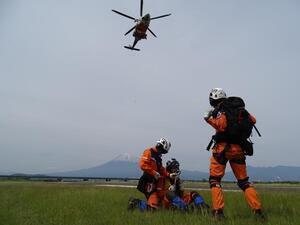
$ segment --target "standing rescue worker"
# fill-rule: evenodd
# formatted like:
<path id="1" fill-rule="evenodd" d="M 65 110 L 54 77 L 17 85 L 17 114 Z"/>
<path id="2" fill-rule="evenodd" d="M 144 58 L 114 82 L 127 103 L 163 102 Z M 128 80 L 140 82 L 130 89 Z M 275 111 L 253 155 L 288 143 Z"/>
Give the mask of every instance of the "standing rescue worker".
<path id="1" fill-rule="evenodd" d="M 204 113 L 204 118 L 208 124 L 209 124 L 217 131 L 207 149 L 208 151 L 211 145 L 214 141 L 214 145 L 212 149 L 212 155 L 210 161 L 210 175 L 209 180 L 212 197 L 213 218 L 220 219 L 224 218 L 224 197 L 221 185 L 221 180 L 224 175 L 227 162 L 229 162 L 233 172 L 237 180 L 238 185 L 244 192 L 245 197 L 248 204 L 254 211 L 257 218 L 264 219 L 261 208 L 262 208 L 258 195 L 252 184 L 248 181 L 249 179 L 246 170 L 245 152 L 247 152 L 249 147 L 253 155 L 252 143 L 247 141 L 246 138 L 238 137 L 243 132 L 239 131 L 234 134 L 231 131 L 235 129 L 238 125 L 233 122 L 229 122 L 235 120 L 230 118 L 226 110 L 225 103 L 229 99 L 233 101 L 230 104 L 235 106 L 239 110 L 246 112 L 247 120 L 252 124 L 251 129 L 257 120 L 244 109 L 244 103 L 242 99 L 238 97 L 226 97 L 226 93 L 220 88 L 211 89 L 209 96 L 210 105 L 214 108 Z"/>
<path id="2" fill-rule="evenodd" d="M 137 189 L 143 193 L 144 193 L 147 200 L 147 207 L 151 209 L 157 209 L 161 204 L 161 202 L 164 197 L 165 193 L 164 187 L 165 177 L 170 177 L 172 178 L 178 175 L 174 173 L 168 173 L 165 168 L 162 164 L 162 154 L 165 154 L 169 152 L 171 144 L 166 138 L 161 138 L 157 142 L 155 147 L 151 147 L 146 149 L 143 153 L 140 159 L 139 163 L 140 169 L 144 172 L 140 179 L 138 184 Z"/>

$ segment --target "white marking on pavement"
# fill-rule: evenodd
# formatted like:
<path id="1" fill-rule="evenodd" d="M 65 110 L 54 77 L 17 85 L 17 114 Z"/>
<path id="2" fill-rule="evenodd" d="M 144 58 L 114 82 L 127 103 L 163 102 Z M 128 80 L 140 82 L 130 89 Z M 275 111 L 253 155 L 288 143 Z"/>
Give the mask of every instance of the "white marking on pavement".
<path id="1" fill-rule="evenodd" d="M 136 188 L 136 186 L 130 185 L 126 185 L 110 184 L 98 184 L 94 186 L 101 187 L 112 187 L 127 188 Z M 183 188 L 186 190 L 191 190 L 206 191 L 211 190 L 208 188 L 200 188 L 194 187 L 196 188 Z M 241 192 L 241 190 L 225 189 L 225 190 L 223 189 L 224 192 Z"/>

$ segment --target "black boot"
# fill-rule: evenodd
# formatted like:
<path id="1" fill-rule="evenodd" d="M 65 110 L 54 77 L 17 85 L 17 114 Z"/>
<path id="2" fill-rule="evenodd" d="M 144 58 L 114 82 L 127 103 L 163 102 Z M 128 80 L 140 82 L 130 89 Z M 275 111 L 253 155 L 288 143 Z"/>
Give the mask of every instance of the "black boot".
<path id="1" fill-rule="evenodd" d="M 222 209 L 218 209 L 220 210 L 213 210 L 212 213 L 212 217 L 217 220 L 219 221 L 220 220 L 224 220 L 225 218 L 224 214 Z"/>
<path id="2" fill-rule="evenodd" d="M 198 204 L 200 205 L 195 206 L 196 209 L 203 214 L 209 214 L 210 208 L 208 204 L 207 206 L 207 204 L 203 202 L 204 203 Z"/>
<path id="3" fill-rule="evenodd" d="M 140 200 L 132 197 L 130 197 L 128 201 L 128 210 L 132 210 L 136 208 L 138 208 L 138 203 L 139 205 Z"/>
<path id="4" fill-rule="evenodd" d="M 257 221 L 258 220 L 262 222 L 265 222 L 267 220 L 265 215 L 263 214 L 261 209 L 258 209 L 254 211 L 254 213 Z"/>

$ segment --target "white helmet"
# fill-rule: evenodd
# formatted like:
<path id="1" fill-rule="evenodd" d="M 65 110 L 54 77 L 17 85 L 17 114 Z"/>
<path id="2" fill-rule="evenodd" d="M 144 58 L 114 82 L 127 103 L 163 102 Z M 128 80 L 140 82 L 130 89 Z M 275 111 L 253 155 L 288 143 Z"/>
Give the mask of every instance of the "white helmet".
<path id="1" fill-rule="evenodd" d="M 163 149 L 163 153 L 168 153 L 169 150 L 171 146 L 171 143 L 165 138 L 160 138 L 159 142 L 158 140 L 157 142 L 157 146 L 162 146 Z"/>
<path id="2" fill-rule="evenodd" d="M 226 98 L 226 94 L 224 90 L 221 88 L 215 88 L 213 89 L 212 89 L 209 95 L 209 98 L 216 100 Z"/>

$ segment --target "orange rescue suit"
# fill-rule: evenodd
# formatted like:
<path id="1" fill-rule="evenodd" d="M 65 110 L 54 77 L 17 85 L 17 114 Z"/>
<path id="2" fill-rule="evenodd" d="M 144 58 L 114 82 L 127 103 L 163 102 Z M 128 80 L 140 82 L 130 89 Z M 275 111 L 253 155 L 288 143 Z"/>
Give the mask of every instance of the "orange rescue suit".
<path id="1" fill-rule="evenodd" d="M 210 176 L 209 181 L 211 189 L 212 197 L 212 204 L 213 210 L 218 211 L 223 211 L 224 205 L 224 196 L 222 191 L 221 182 L 222 177 L 224 176 L 227 162 L 229 161 L 230 165 L 235 176 L 238 182 L 238 186 L 244 191 L 245 197 L 248 204 L 252 209 L 257 210 L 261 209 L 261 204 L 258 195 L 256 191 L 250 182 L 248 182 L 249 177 L 247 177 L 245 156 L 243 151 L 240 145 L 236 144 L 229 144 L 225 142 L 220 142 L 215 145 L 212 150 L 212 156 L 210 160 Z M 205 121 L 215 128 L 217 133 L 225 131 L 227 126 L 227 121 L 226 117 L 225 112 L 219 112 L 215 117 L 211 117 Z M 256 124 L 256 120 L 254 116 L 250 115 L 251 120 Z M 223 152 L 226 146 L 229 145 L 229 149 Z"/>
<path id="2" fill-rule="evenodd" d="M 227 121 L 226 116 L 224 112 L 219 112 L 215 119 L 214 117 L 210 117 L 207 121 L 211 126 L 215 128 L 217 133 L 220 132 L 224 132 L 227 126 Z M 226 158 L 230 160 L 231 159 L 241 159 L 245 158 L 244 153 L 240 145 L 236 144 L 230 144 L 230 149 L 225 154 Z M 217 145 L 213 147 L 213 153 L 218 154 L 219 154 L 223 151 L 227 144 L 228 143 L 223 142 L 215 144 Z M 255 125 L 256 122 L 256 118 L 250 114 L 250 118 Z"/>
<path id="3" fill-rule="evenodd" d="M 146 195 L 148 205 L 153 208 L 157 208 L 160 206 L 165 194 L 164 186 L 165 178 L 169 176 L 169 174 L 163 166 L 162 163 L 161 154 L 159 154 L 156 148 L 152 147 L 145 150 L 142 155 L 140 159 L 139 164 L 140 168 L 148 175 L 153 178 L 146 184 L 145 197 Z"/>
<path id="4" fill-rule="evenodd" d="M 162 176 L 168 176 L 168 172 L 166 170 L 162 165 L 161 158 L 160 154 L 158 153 L 156 148 L 154 147 L 153 147 L 145 150 L 142 155 L 139 162 L 139 165 L 142 170 L 150 175 L 154 176 L 158 173 Z"/>

